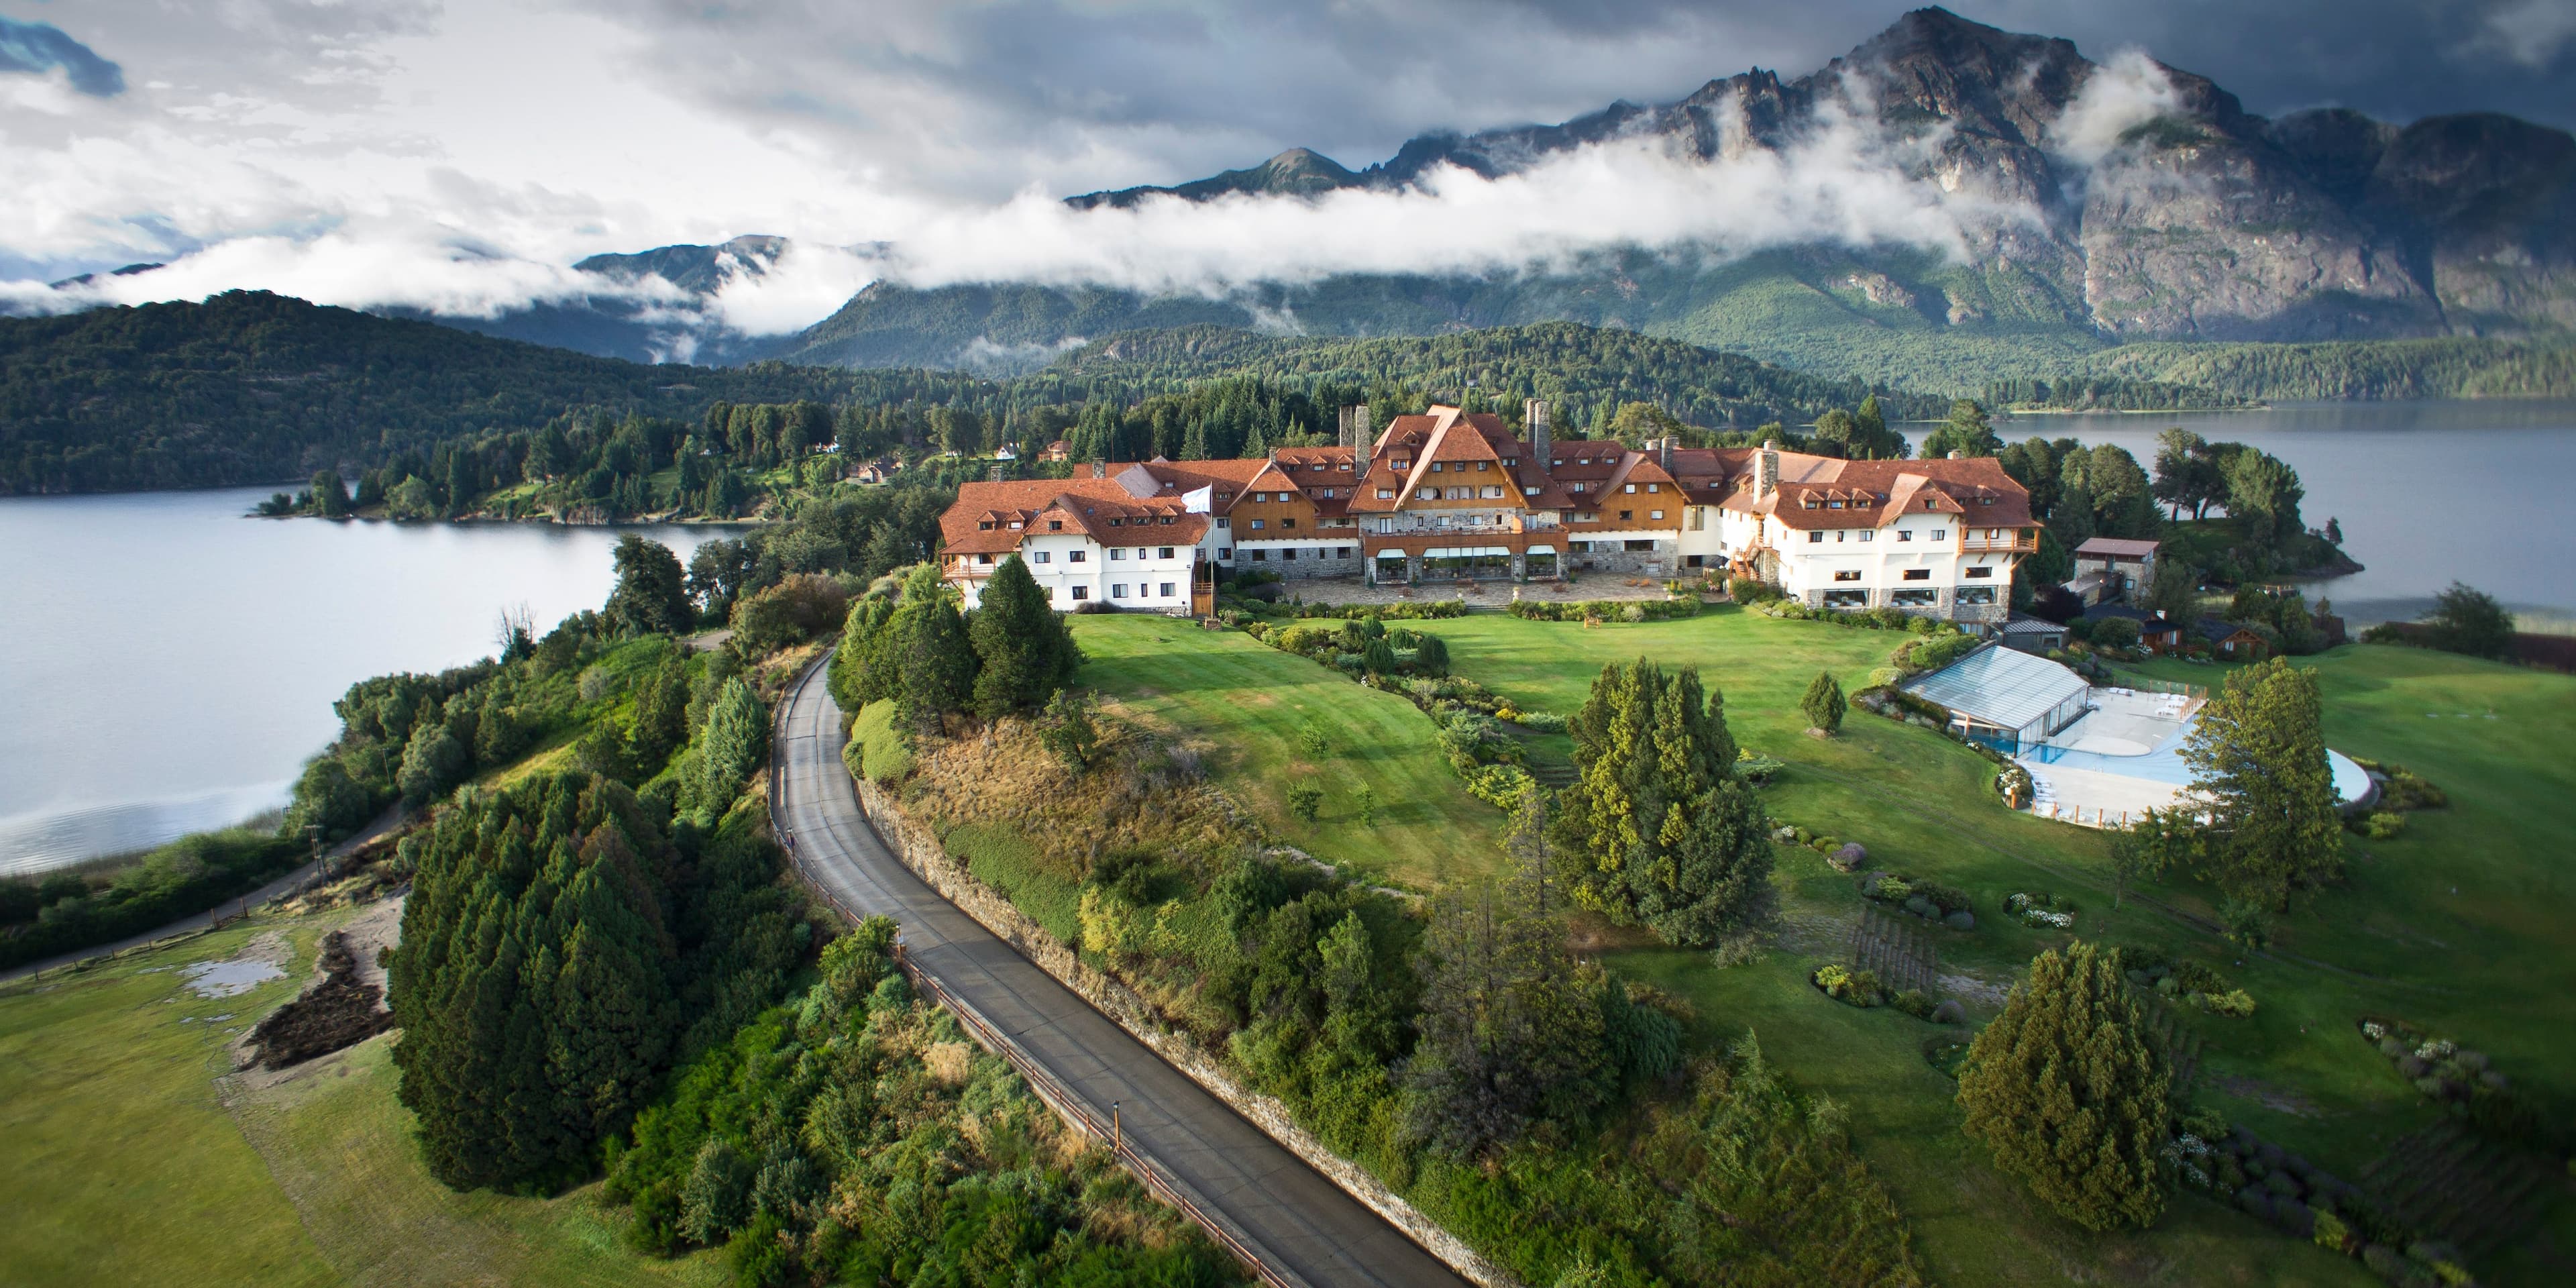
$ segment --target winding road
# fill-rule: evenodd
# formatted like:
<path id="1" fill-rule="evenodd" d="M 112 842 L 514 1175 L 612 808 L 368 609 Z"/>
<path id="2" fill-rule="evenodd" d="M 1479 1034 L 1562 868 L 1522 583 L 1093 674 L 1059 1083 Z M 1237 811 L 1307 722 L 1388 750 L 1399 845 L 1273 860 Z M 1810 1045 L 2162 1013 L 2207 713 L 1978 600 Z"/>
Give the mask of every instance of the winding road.
<path id="1" fill-rule="evenodd" d="M 1128 1146 L 1151 1160 L 1191 1203 L 1232 1227 L 1231 1234 L 1283 1280 L 1326 1288 L 1343 1285 L 1397 1288 L 1465 1288 L 1466 1281 L 935 892 L 895 858 L 864 816 L 841 756 L 840 715 L 816 667 L 790 690 L 779 744 L 778 811 L 805 874 L 847 909 L 898 921 L 911 962 L 969 1005 L 1104 1122 L 1116 1103 Z"/>

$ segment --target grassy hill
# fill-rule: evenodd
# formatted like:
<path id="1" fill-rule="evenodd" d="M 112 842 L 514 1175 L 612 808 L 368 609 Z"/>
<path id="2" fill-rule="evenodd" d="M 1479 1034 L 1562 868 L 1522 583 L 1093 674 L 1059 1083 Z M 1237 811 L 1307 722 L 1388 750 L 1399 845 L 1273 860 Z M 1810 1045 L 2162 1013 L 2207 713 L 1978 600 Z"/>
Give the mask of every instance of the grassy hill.
<path id="1" fill-rule="evenodd" d="M 2294 907 L 2267 953 L 2249 954 L 2218 937 L 2214 892 L 2179 875 L 2148 884 L 2112 910 L 2103 834 L 2004 809 L 1991 790 L 1992 764 L 1942 736 L 1856 711 L 1834 740 L 1806 737 L 1797 699 L 1820 668 L 1856 688 L 1903 636 L 1717 610 L 1696 620 L 1586 627 L 1488 615 L 1405 624 L 1446 640 L 1455 670 L 1534 710 L 1573 711 L 1604 664 L 1643 656 L 1702 669 L 1743 745 L 1789 763 L 1763 795 L 1774 816 L 1868 846 L 1871 864 L 1968 890 L 1979 918 L 1972 932 L 1936 931 L 1940 985 L 1981 1023 L 2033 954 L 2074 938 L 2144 948 L 2207 965 L 2258 999 L 2250 1019 L 2181 1013 L 2177 1024 L 2201 1045 L 2190 1100 L 2350 1178 L 2444 1118 L 2355 1034 L 2360 1016 L 2394 1016 L 2485 1051 L 2524 1088 L 2556 1107 L 2576 1101 L 2576 957 L 2557 930 L 2576 912 L 2576 886 L 2551 859 L 2557 803 L 2576 790 L 2576 678 L 2416 650 L 2352 645 L 2312 659 L 2326 689 L 2328 742 L 2351 754 L 2400 763 L 2451 792 L 2450 808 L 2420 813 L 2397 840 L 2349 840 L 2350 879 Z M 1769 1059 L 1849 1110 L 1859 1152 L 1894 1192 L 1933 1279 L 1952 1285 L 2040 1285 L 2076 1279 L 2343 1285 L 2371 1282 L 2365 1270 L 2205 1198 L 2182 1195 L 2152 1231 L 2092 1236 L 2047 1213 L 1958 1132 L 1950 1078 L 1926 1058 L 1926 1045 L 1957 1034 L 1886 1008 L 1862 1011 L 1826 999 L 1806 982 L 1815 966 L 1844 959 L 1860 897 L 1811 850 L 1782 847 L 1776 881 L 1785 901 L 1785 935 L 1766 961 L 1729 969 L 1615 926 L 1580 926 L 1591 952 L 1693 1003 L 1692 1048 L 1714 1052 L 1753 1029 Z M 1445 886 L 1492 872 L 1473 857 L 1502 816 L 1416 770 L 1416 739 L 1378 719 L 1386 697 L 1240 638 L 1121 618 L 1083 619 L 1084 678 L 1151 722 L 1207 746 L 1218 783 L 1275 831 L 1324 856 L 1361 858 L 1384 840 L 1333 814 L 1304 825 L 1285 810 L 1284 784 L 1355 769 L 1433 814 L 1484 808 L 1485 827 L 1394 847 L 1413 862 L 1384 872 Z M 2546 1188 L 2527 1225 L 2473 1267 L 2491 1284 L 2553 1284 L 2576 1197 Z M 2008 894 L 2048 890 L 2081 905 L 2074 934 L 2036 929 L 2001 915 Z M 1310 766 L 1292 740 L 1310 717 L 1347 731 L 1350 765 Z M 2160 662 L 2155 675 L 2213 685 L 2217 667 Z"/>

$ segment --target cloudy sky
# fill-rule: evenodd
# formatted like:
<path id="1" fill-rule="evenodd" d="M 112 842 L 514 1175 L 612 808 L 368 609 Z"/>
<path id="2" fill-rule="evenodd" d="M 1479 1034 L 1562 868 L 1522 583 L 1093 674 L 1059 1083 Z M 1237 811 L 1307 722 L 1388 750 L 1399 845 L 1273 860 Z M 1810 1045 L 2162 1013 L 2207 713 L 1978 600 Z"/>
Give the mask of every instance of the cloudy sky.
<path id="1" fill-rule="evenodd" d="M 1388 254 L 1412 255 L 1402 202 L 1243 216 L 1219 230 L 1169 215 L 1068 222 L 1052 198 L 1093 188 L 1180 181 L 1308 144 L 1357 169 L 1421 131 L 1561 120 L 1618 99 L 1665 101 L 1751 65 L 1802 75 L 1884 27 L 1902 8 L 1844 0 L 1748 4 L 1664 0 L 1278 0 L 1224 5 L 1172 0 L 999 0 L 989 3 L 646 0 L 0 0 L 0 262 L 0 302 L 57 278 L 148 259 L 175 267 L 107 288 L 106 298 L 182 297 L 245 284 L 350 304 L 408 303 L 472 313 L 579 289 L 564 267 L 582 255 L 763 231 L 822 247 L 893 240 L 952 278 L 979 271 L 1106 278 L 1095 243 L 1116 239 L 1190 265 L 1227 259 L 1245 244 L 1388 230 Z M 2576 123 L 2576 0 L 1998 0 L 1954 6 L 1978 21 L 2072 38 L 2096 61 L 2137 49 L 2217 80 L 2261 113 L 2340 103 L 2395 121 L 2449 111 L 2503 110 L 2564 127 Z M 864 260 L 818 255 L 738 303 L 741 325 L 778 330 L 819 318 L 874 271 Z M 1524 212 L 1476 256 L 1539 255 L 1580 242 L 1583 208 L 1527 209 L 1541 193 L 1452 186 L 1442 200 Z M 1621 235 L 1649 235 L 1709 193 L 1649 182 Z M 1939 241 L 1938 219 L 1894 195 L 1867 234 Z M 1842 203 L 1872 182 L 1844 157 L 1802 178 Z M 1780 200 L 1744 215 L 1746 229 L 1854 215 Z M 1626 192 L 1645 182 L 1633 158 L 1587 158 L 1589 180 Z"/>

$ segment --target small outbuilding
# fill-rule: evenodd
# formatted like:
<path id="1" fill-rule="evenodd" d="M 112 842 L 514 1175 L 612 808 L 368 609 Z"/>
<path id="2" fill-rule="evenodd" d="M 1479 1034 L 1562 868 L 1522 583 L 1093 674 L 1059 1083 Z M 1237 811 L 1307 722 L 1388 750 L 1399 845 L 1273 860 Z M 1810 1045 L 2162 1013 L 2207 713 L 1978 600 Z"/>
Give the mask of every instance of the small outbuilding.
<path id="1" fill-rule="evenodd" d="M 2027 614 L 2015 613 L 1996 630 L 1997 637 L 2004 647 L 2025 653 L 2042 656 L 2065 647 L 2068 639 L 2067 629 L 2064 625 Z"/>
<path id="2" fill-rule="evenodd" d="M 2101 573 L 2106 584 L 2106 597 L 2119 599 L 2129 588 L 2150 586 L 2153 581 L 2160 542 L 2153 540 L 2095 537 L 2080 544 L 2073 553 L 2073 566 L 2079 580 L 2089 573 Z"/>
<path id="3" fill-rule="evenodd" d="M 2126 620 L 2135 623 L 2139 632 L 2141 646 L 2152 652 L 2169 652 L 2181 647 L 2183 636 L 2181 627 L 2150 611 L 2124 604 L 2105 603 L 2090 607 L 2083 614 L 2084 620 L 2094 623 L 2113 619 Z"/>
<path id="4" fill-rule="evenodd" d="M 2226 660 L 2247 662 L 2258 661 L 2269 655 L 2270 643 L 2264 636 L 2245 626 L 2215 618 L 2202 618 L 2194 633 L 2196 639 L 2207 646 L 2213 656 Z"/>

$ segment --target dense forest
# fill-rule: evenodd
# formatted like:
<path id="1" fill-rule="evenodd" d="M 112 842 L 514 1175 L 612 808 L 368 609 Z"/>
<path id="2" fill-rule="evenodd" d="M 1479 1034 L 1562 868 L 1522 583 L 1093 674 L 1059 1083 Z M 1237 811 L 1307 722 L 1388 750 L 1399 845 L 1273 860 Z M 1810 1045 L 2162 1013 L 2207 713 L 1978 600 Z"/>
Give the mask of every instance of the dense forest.
<path id="1" fill-rule="evenodd" d="M 2456 337 L 2412 340 L 2343 341 L 2300 344 L 2143 342 L 2106 350 L 2084 364 L 2089 374 L 2194 387 L 2237 398 L 2256 400 L 2309 400 L 2504 397 L 2576 397 L 2576 347 L 2563 339 L 2531 341 Z"/>
<path id="2" fill-rule="evenodd" d="M 408 513 L 463 514 L 451 476 L 464 443 L 464 492 L 475 497 L 530 481 L 573 482 L 538 508 L 698 512 L 708 477 L 663 478 L 658 503 L 631 480 L 684 466 L 676 453 L 693 432 L 712 463 L 752 473 L 824 447 L 865 455 L 906 446 L 971 453 L 1007 442 L 1040 445 L 1087 424 L 1097 446 L 1120 455 L 1221 456 L 1329 435 L 1340 402 L 1370 400 L 1389 411 L 1446 399 L 1517 413 L 1522 396 L 1547 397 L 1564 432 L 1603 426 L 1626 403 L 1653 402 L 1691 425 L 1749 427 L 1773 420 L 1801 423 L 1869 394 L 1857 381 L 1826 381 L 1676 342 L 1564 324 L 1416 339 L 1304 342 L 1208 328 L 1128 335 L 1093 346 L 1046 370 L 1003 382 L 927 370 L 843 370 L 765 363 L 734 369 L 634 365 L 246 291 L 194 304 L 162 304 L 37 319 L 0 319 L 0 495 L 217 486 L 393 470 L 382 505 L 402 478 L 419 478 L 435 498 Z M 1882 390 L 1892 418 L 1938 414 L 1938 404 Z M 565 451 L 528 455 L 546 426 L 565 438 Z M 595 459 L 573 441 L 585 432 L 612 458 Z"/>

